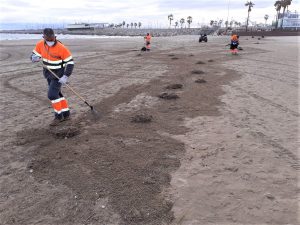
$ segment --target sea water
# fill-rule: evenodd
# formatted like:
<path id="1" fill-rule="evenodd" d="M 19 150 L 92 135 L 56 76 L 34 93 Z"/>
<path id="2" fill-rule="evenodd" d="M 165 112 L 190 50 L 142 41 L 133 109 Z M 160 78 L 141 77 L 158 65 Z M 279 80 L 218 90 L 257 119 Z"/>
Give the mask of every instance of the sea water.
<path id="1" fill-rule="evenodd" d="M 42 38 L 42 34 L 24 34 L 6 33 L 0 33 L 0 41 L 5 40 L 23 40 L 36 39 L 38 40 Z M 58 34 L 57 37 L 59 39 L 82 39 L 101 38 L 130 38 L 130 36 L 115 36 L 97 35 L 82 35 Z"/>

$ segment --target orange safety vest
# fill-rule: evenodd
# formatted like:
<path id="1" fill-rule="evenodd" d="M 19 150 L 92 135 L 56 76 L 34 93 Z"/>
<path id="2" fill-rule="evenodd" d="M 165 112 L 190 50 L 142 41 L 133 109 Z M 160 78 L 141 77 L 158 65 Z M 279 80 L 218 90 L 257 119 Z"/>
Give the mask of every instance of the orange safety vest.
<path id="1" fill-rule="evenodd" d="M 36 45 L 33 51 L 33 53 L 42 58 L 44 65 L 48 67 L 46 68 L 53 69 L 59 69 L 64 67 L 69 64 L 74 64 L 74 62 L 71 53 L 63 44 L 58 41 L 56 41 L 55 45 L 50 47 L 46 44 L 44 40 L 40 40 Z"/>
<path id="2" fill-rule="evenodd" d="M 146 37 L 145 35 L 145 39 L 148 43 L 149 42 L 151 41 L 151 35 L 147 35 Z"/>

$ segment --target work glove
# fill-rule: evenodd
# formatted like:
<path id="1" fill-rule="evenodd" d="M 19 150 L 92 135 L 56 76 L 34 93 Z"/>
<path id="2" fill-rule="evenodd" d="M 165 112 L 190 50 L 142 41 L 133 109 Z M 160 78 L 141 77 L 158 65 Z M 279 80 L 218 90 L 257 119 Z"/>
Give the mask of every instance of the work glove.
<path id="1" fill-rule="evenodd" d="M 41 58 L 42 57 L 37 56 L 36 54 L 32 54 L 31 57 L 31 61 L 34 62 L 39 62 Z"/>
<path id="2" fill-rule="evenodd" d="M 64 75 L 58 80 L 61 84 L 66 84 L 68 79 L 68 76 Z"/>

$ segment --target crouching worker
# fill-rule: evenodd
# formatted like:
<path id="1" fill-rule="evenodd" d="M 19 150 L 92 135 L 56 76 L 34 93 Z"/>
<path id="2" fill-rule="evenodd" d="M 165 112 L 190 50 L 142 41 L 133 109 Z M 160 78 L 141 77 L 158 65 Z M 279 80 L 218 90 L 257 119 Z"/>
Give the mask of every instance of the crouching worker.
<path id="1" fill-rule="evenodd" d="M 239 40 L 239 36 L 234 34 L 234 35 L 231 36 L 230 50 L 232 54 L 237 54 L 238 50 Z"/>
<path id="2" fill-rule="evenodd" d="M 143 38 L 145 39 L 145 43 L 146 51 L 150 51 L 151 45 L 150 47 L 151 38 L 152 38 L 150 34 L 148 32 L 147 35 Z"/>
<path id="3" fill-rule="evenodd" d="M 61 86 L 67 83 L 68 78 L 72 73 L 74 66 L 73 59 L 71 53 L 62 43 L 57 40 L 53 30 L 50 28 L 45 28 L 43 31 L 43 39 L 38 42 L 35 47 L 31 55 L 31 62 L 39 62 L 41 61 L 45 68 L 43 68 L 43 74 L 46 79 L 48 83 L 48 97 L 52 104 L 55 114 L 55 118 L 50 124 L 50 126 L 54 126 L 58 125 L 62 121 L 70 119 L 70 110 L 67 101 L 64 97 L 61 91 Z M 59 79 L 56 78 L 49 70 L 55 73 Z"/>

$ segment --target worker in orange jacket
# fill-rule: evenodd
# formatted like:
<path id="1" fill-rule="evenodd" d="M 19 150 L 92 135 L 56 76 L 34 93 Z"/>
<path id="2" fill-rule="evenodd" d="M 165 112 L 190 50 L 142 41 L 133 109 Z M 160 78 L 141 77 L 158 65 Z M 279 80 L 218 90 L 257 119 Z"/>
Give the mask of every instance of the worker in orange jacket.
<path id="1" fill-rule="evenodd" d="M 151 46 L 150 43 L 151 45 L 150 41 L 151 43 L 151 38 L 152 38 L 150 34 L 148 32 L 147 35 L 144 37 L 145 41 L 146 51 L 150 51 Z"/>
<path id="2" fill-rule="evenodd" d="M 31 62 L 38 62 L 42 61 L 42 63 L 47 69 L 43 67 L 43 76 L 47 79 L 48 85 L 48 97 L 52 104 L 55 113 L 55 117 L 53 121 L 49 126 L 54 126 L 58 125 L 62 121 L 70 119 L 70 111 L 67 100 L 64 97 L 61 91 L 61 85 L 66 84 L 68 79 L 72 73 L 74 66 L 74 62 L 71 53 L 62 43 L 57 40 L 55 35 L 53 29 L 49 28 L 45 28 L 43 31 L 43 40 L 40 40 L 36 45 L 31 55 Z M 55 73 L 59 78 L 58 80 L 50 71 L 46 70 L 48 69 Z"/>
<path id="3" fill-rule="evenodd" d="M 232 54 L 237 54 L 238 50 L 239 40 L 239 36 L 235 34 L 234 33 L 231 37 L 230 49 Z"/>

